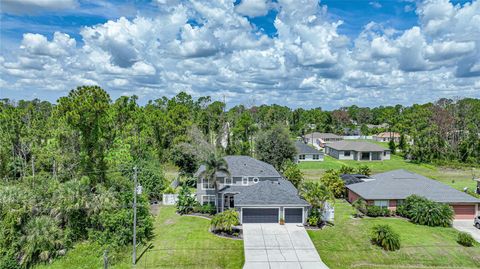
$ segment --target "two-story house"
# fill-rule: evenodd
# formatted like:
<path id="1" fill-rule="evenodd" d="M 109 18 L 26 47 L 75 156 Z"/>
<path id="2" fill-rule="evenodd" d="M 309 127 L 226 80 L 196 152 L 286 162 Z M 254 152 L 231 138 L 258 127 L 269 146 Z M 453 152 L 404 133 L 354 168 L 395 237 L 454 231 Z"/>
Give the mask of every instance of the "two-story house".
<path id="1" fill-rule="evenodd" d="M 217 207 L 219 212 L 232 208 L 239 212 L 241 223 L 278 223 L 281 217 L 288 223 L 305 223 L 307 216 L 309 204 L 299 196 L 297 189 L 289 181 L 284 179 L 280 173 L 271 165 L 248 156 L 226 156 L 224 158 L 228 166 L 229 173 L 217 172 L 216 176 L 218 185 L 216 190 L 214 183 L 201 176 L 206 167 L 202 165 L 195 174 L 197 178 L 197 189 L 196 194 L 198 202 L 203 205 L 209 203 Z"/>

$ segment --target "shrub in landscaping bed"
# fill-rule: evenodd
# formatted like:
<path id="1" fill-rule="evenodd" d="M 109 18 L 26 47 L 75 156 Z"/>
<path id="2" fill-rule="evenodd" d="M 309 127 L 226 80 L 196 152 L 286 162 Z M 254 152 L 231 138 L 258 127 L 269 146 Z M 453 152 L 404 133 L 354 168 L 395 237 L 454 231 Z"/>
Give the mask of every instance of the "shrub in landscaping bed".
<path id="1" fill-rule="evenodd" d="M 389 225 L 377 225 L 372 228 L 371 237 L 371 242 L 376 245 L 383 248 L 385 250 L 390 251 L 394 251 L 400 249 L 400 236 L 394 231 L 392 229 Z"/>
<path id="2" fill-rule="evenodd" d="M 459 232 L 457 236 L 457 243 L 458 243 L 463 246 L 469 247 L 473 246 L 473 245 L 475 241 L 472 236 L 468 233 L 464 232 Z"/>
<path id="3" fill-rule="evenodd" d="M 223 233 L 231 234 L 234 232 L 233 227 L 239 224 L 239 217 L 238 212 L 233 209 L 230 209 L 217 214 L 212 218 L 211 223 L 211 229 L 216 233 L 225 232 Z"/>
<path id="4" fill-rule="evenodd" d="M 367 205 L 367 210 L 366 215 L 372 217 L 383 217 L 390 216 L 391 214 L 390 210 L 388 208 L 384 208 L 377 206 L 373 205 L 369 205 L 368 207 Z"/>
<path id="5" fill-rule="evenodd" d="M 216 209 L 214 205 L 212 204 L 207 204 L 202 206 L 201 205 L 199 213 L 208 214 L 212 215 L 216 213 Z"/>
<path id="6" fill-rule="evenodd" d="M 454 213 L 452 207 L 447 204 L 440 203 L 432 201 L 420 196 L 413 195 L 408 197 L 405 201 L 405 203 L 397 208 L 397 214 L 404 217 L 409 218 L 412 222 L 423 225 L 431 226 L 450 227 L 452 223 L 454 217 Z"/>
<path id="7" fill-rule="evenodd" d="M 363 217 L 367 212 L 367 204 L 365 200 L 361 199 L 356 199 L 352 204 L 352 206 L 356 209 L 356 213 L 355 216 L 358 217 Z"/>

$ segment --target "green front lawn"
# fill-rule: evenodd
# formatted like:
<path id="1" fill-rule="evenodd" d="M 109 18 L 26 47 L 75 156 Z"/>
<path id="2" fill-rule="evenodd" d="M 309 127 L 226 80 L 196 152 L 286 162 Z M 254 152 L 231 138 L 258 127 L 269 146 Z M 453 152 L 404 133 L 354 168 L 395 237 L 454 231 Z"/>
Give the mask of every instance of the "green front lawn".
<path id="1" fill-rule="evenodd" d="M 476 182 L 471 179 L 473 173 L 468 169 L 455 169 L 443 167 L 439 167 L 427 164 L 419 164 L 407 161 L 401 157 L 396 155 L 392 155 L 390 160 L 365 162 L 367 161 L 352 161 L 338 160 L 329 156 L 325 156 L 325 160 L 322 162 L 301 162 L 299 165 L 307 180 L 318 180 L 325 170 L 332 169 L 337 169 L 344 165 L 355 167 L 362 165 L 368 165 L 374 174 L 399 169 L 403 169 L 426 176 L 427 177 L 438 180 L 459 190 L 463 190 L 464 186 L 474 190 L 476 187 Z"/>
<path id="2" fill-rule="evenodd" d="M 470 248 L 461 246 L 456 243 L 457 230 L 451 228 L 430 227 L 412 224 L 406 220 L 397 218 L 374 218 L 352 219 L 351 214 L 355 211 L 346 201 L 337 201 L 335 208 L 335 225 L 319 231 L 308 231 L 322 259 L 331 269 L 350 268 L 434 268 L 480 268 L 480 244 Z M 370 228 L 377 224 L 389 224 L 401 236 L 401 250 L 393 252 L 386 252 L 377 247 L 372 245 L 369 241 Z"/>
<path id="3" fill-rule="evenodd" d="M 159 213 L 154 223 L 155 227 L 155 238 L 150 242 L 152 247 L 142 255 L 145 246 L 141 246 L 137 251 L 137 268 L 155 269 L 168 268 L 242 268 L 244 261 L 243 241 L 220 238 L 208 232 L 210 220 L 198 217 L 176 215 L 174 206 L 164 206 L 159 208 Z M 103 268 L 103 261 L 102 254 L 104 249 L 92 243 L 85 242 L 77 244 L 74 249 L 70 250 L 65 257 L 56 260 L 53 264 L 37 266 L 37 269 L 83 268 L 81 269 Z M 123 250 L 115 253 L 110 252 L 110 258 L 116 260 L 108 267 L 114 269 L 124 269 L 131 268 L 131 247 L 127 247 Z"/>
<path id="4" fill-rule="evenodd" d="M 242 268 L 244 259 L 243 241 L 220 238 L 212 234 L 208 231 L 210 223 L 208 219 L 197 217 L 176 215 L 174 206 L 165 206 L 159 208 L 159 214 L 156 218 L 155 225 L 155 237 L 152 242 L 153 247 L 139 260 L 138 267 L 151 269 L 156 268 Z"/>

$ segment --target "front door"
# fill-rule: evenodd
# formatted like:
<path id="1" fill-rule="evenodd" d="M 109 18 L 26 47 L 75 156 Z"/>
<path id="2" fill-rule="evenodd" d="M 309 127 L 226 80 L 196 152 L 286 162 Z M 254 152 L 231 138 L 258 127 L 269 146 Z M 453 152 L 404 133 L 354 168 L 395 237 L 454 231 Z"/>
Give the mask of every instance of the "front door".
<path id="1" fill-rule="evenodd" d="M 224 209 L 227 210 L 227 209 L 234 208 L 234 196 L 230 194 L 226 194 L 225 196 L 224 194 Z"/>

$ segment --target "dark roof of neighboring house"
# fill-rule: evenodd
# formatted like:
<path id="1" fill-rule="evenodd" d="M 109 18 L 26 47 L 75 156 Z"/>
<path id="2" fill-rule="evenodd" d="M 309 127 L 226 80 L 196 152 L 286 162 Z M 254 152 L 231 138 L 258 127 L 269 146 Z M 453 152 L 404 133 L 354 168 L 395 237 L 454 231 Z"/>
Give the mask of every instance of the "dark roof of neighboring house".
<path id="1" fill-rule="evenodd" d="M 323 152 L 321 152 L 314 148 L 300 141 L 295 141 L 295 145 L 298 154 L 323 154 Z"/>
<path id="2" fill-rule="evenodd" d="M 248 156 L 226 156 L 222 158 L 224 158 L 227 163 L 231 178 L 232 177 L 252 176 L 259 177 L 270 177 L 277 178 L 281 177 L 278 171 L 271 165 L 262 161 L 253 158 Z M 195 174 L 195 176 L 199 176 L 201 172 L 205 171 L 205 166 L 202 164 Z M 217 176 L 222 177 L 226 174 L 222 172 L 217 172 Z"/>
<path id="3" fill-rule="evenodd" d="M 387 151 L 389 150 L 385 148 L 375 144 L 368 142 L 358 141 L 354 141 L 342 140 L 344 141 L 339 141 L 331 143 L 332 144 L 327 144 L 326 147 L 332 148 L 338 150 L 362 151 L 379 152 Z"/>
<path id="4" fill-rule="evenodd" d="M 344 174 L 340 175 L 341 179 L 345 182 L 345 185 L 347 185 L 364 182 L 364 179 L 369 179 L 369 177 L 364 175 L 356 174 Z"/>
<path id="5" fill-rule="evenodd" d="M 332 133 L 326 133 L 312 132 L 314 133 L 305 134 L 304 137 L 307 138 L 311 138 L 313 134 L 313 138 L 316 139 L 320 138 L 325 139 L 323 138 L 329 139 L 327 138 L 334 139 L 343 139 L 343 137 Z"/>
<path id="6" fill-rule="evenodd" d="M 244 187 L 238 190 L 240 192 L 235 195 L 235 206 L 260 205 L 303 205 L 308 206 L 309 204 L 299 196 L 296 188 L 287 180 L 281 179 L 277 181 L 265 180 L 249 186 Z"/>
<path id="7" fill-rule="evenodd" d="M 378 174 L 371 176 L 376 180 L 349 185 L 346 187 L 366 200 L 379 200 L 400 199 L 404 199 L 413 194 L 425 197 L 428 199 L 438 202 L 451 203 L 480 203 L 480 200 L 463 192 L 457 190 L 438 181 L 430 179 L 421 175 L 401 169 Z"/>

